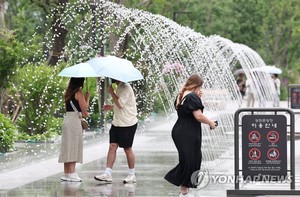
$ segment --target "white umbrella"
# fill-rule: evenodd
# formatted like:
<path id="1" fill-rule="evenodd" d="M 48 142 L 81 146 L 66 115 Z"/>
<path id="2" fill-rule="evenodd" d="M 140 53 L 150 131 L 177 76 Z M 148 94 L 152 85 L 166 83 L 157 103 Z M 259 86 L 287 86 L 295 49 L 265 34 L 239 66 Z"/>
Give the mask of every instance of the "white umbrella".
<path id="1" fill-rule="evenodd" d="M 86 62 L 92 66 L 92 67 L 96 72 L 98 76 L 111 78 L 124 82 L 134 81 L 143 79 L 143 77 L 139 70 L 136 69 L 133 65 L 131 61 L 117 57 L 113 56 L 108 56 L 104 57 L 96 57 Z"/>
<path id="2" fill-rule="evenodd" d="M 242 69 L 237 69 L 234 73 L 234 75 L 238 75 L 246 73 L 244 71 L 244 69 L 240 68 Z"/>
<path id="3" fill-rule="evenodd" d="M 58 75 L 58 76 L 67 77 L 73 77 L 77 78 L 82 77 L 98 77 L 98 75 L 95 70 L 90 64 L 86 63 L 80 63 L 66 68 L 64 68 Z"/>
<path id="4" fill-rule="evenodd" d="M 274 66 L 261 66 L 263 67 L 258 67 L 251 70 L 254 71 L 258 71 L 265 72 L 271 74 L 281 74 L 282 72 L 282 70 L 281 69 Z"/>

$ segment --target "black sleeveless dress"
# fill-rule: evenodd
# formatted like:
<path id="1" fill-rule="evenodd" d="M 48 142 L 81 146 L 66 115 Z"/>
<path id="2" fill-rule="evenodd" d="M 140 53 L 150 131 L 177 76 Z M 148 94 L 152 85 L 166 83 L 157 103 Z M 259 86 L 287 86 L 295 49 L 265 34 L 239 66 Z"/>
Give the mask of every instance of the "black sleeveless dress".
<path id="1" fill-rule="evenodd" d="M 190 188 L 194 188 L 198 187 L 191 182 L 191 177 L 194 172 L 200 170 L 202 158 L 201 147 L 202 138 L 201 123 L 195 119 L 192 112 L 199 109 L 203 111 L 204 107 L 200 99 L 197 94 L 193 93 L 188 93 L 183 99 L 177 110 L 178 118 L 172 130 L 172 138 L 178 151 L 179 159 L 179 164 L 174 168 L 166 174 L 164 178 L 171 183 L 177 186 L 185 186 Z"/>

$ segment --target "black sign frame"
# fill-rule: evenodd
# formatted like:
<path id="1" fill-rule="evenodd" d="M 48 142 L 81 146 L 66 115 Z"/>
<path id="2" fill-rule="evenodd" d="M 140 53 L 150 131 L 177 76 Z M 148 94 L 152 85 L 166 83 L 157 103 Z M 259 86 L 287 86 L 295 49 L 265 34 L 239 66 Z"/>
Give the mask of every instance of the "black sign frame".
<path id="1" fill-rule="evenodd" d="M 289 115 L 289 121 L 286 126 L 289 127 L 290 135 L 290 164 L 289 169 L 287 169 L 290 175 L 290 189 L 293 190 L 295 189 L 295 122 L 294 113 L 291 109 L 283 108 L 241 108 L 235 112 L 234 119 L 234 143 L 235 141 L 234 148 L 235 160 L 234 164 L 235 164 L 234 168 L 235 178 L 235 190 L 239 190 L 240 186 L 240 172 L 242 172 L 242 168 L 241 170 L 239 165 L 240 155 L 240 148 L 239 144 L 240 136 L 240 132 L 242 128 L 241 120 L 244 114 L 245 115 L 254 115 L 258 114 L 275 115 L 280 115 L 277 113 L 282 112 L 286 113 L 285 114 Z"/>

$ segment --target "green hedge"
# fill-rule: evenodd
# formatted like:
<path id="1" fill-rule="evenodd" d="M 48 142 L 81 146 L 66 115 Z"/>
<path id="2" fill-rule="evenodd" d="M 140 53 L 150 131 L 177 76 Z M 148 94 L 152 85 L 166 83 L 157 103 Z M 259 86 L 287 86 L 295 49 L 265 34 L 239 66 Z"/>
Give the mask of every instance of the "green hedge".
<path id="1" fill-rule="evenodd" d="M 14 96 L 14 101 L 20 104 L 22 108 L 21 112 L 16 122 L 18 130 L 26 133 L 30 135 L 43 134 L 47 132 L 53 132 L 60 133 L 62 120 L 62 116 L 57 116 L 57 112 L 64 108 L 63 96 L 67 82 L 67 78 L 59 77 L 58 78 L 57 73 L 60 69 L 44 65 L 27 65 L 29 66 L 22 67 L 17 70 L 13 80 L 13 85 L 10 94 Z"/>
<path id="2" fill-rule="evenodd" d="M 4 153 L 12 150 L 13 148 L 15 136 L 15 134 L 17 131 L 16 127 L 12 124 L 9 118 L 0 113 L 0 152 Z"/>

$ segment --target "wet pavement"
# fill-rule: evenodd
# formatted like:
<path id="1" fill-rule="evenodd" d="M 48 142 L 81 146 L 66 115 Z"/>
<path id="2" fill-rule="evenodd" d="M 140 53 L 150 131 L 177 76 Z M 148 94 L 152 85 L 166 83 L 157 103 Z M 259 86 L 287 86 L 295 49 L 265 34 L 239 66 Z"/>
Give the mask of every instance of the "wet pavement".
<path id="1" fill-rule="evenodd" d="M 89 196 L 95 197 L 106 196 L 112 197 L 119 196 L 133 196 L 137 197 L 142 196 L 179 196 L 179 188 L 172 185 L 163 179 L 164 175 L 177 164 L 178 160 L 176 149 L 173 143 L 170 135 L 171 129 L 176 119 L 175 115 L 167 117 L 162 116 L 160 117 L 153 117 L 146 123 L 140 125 L 136 135 L 133 147 L 136 158 L 136 171 L 137 183 L 133 184 L 123 184 L 123 179 L 126 177 L 128 168 L 125 154 L 122 149 L 118 149 L 117 158 L 113 170 L 113 182 L 110 184 L 104 184 L 93 179 L 94 175 L 102 173 L 105 168 L 106 162 L 106 154 L 108 150 L 108 133 L 86 132 L 84 151 L 84 164 L 78 164 L 76 170 L 83 181 L 81 183 L 65 182 L 59 181 L 63 173 L 63 164 L 57 163 L 57 158 L 58 142 L 53 143 L 47 148 L 53 151 L 45 153 L 42 159 L 35 154 L 29 154 L 22 159 L 22 153 L 18 153 L 19 160 L 10 161 L 11 163 L 0 160 L 2 169 L 0 167 L 0 197 L 28 196 L 45 197 L 51 196 L 55 197 L 62 196 L 78 196 L 82 197 Z M 233 143 L 219 158 L 212 161 L 206 161 L 206 167 L 211 166 L 210 176 L 233 176 Z M 226 182 L 215 182 L 211 181 L 199 190 L 192 190 L 191 193 L 196 197 L 226 197 L 226 189 L 233 189 L 235 184 Z M 300 173 L 300 169 L 297 165 L 300 159 L 300 153 L 296 152 L 296 189 L 300 187 L 300 182 L 299 178 Z M 262 186 L 256 185 L 245 185 L 244 188 L 258 189 Z M 296 150 L 300 149 L 300 141 L 296 140 Z M 269 185 L 262 187 L 278 188 L 278 185 Z M 298 118 L 296 118 L 296 123 L 299 129 L 300 122 Z M 31 149 L 34 153 L 38 150 Z M 279 186 L 285 188 L 289 186 Z"/>
<path id="2" fill-rule="evenodd" d="M 57 164 L 57 156 L 45 158 L 41 161 L 37 159 L 36 161 L 18 168 L 15 165 L 12 169 L 4 171 L 0 174 L 0 197 L 9 196 L 37 196 L 41 197 L 46 196 L 111 196 L 179 196 L 179 189 L 163 179 L 164 175 L 172 168 L 177 165 L 178 159 L 176 150 L 170 135 L 171 129 L 175 121 L 175 116 L 168 117 L 155 117 L 140 127 L 136 135 L 133 147 L 135 152 L 136 160 L 136 171 L 137 183 L 133 184 L 123 184 L 123 180 L 127 175 L 128 168 L 125 154 L 122 149 L 118 149 L 118 155 L 113 170 L 113 184 L 104 184 L 93 179 L 94 175 L 102 173 L 105 168 L 106 162 L 106 155 L 108 148 L 108 135 L 104 132 L 99 138 L 99 142 L 93 142 L 92 144 L 86 143 L 84 150 L 84 164 L 77 165 L 77 172 L 82 179 L 82 183 L 75 183 L 61 182 L 60 179 L 63 173 L 63 164 Z M 198 191 L 192 191 L 196 197 L 203 193 L 207 193 L 207 196 L 225 196 L 224 190 L 218 191 L 210 190 L 208 186 L 206 190 Z M 232 155 L 229 160 L 231 167 L 232 161 Z M 86 135 L 91 135 L 88 131 Z M 232 167 L 224 170 L 225 172 Z M 56 150 L 53 154 L 57 154 Z"/>

